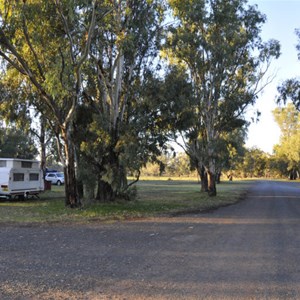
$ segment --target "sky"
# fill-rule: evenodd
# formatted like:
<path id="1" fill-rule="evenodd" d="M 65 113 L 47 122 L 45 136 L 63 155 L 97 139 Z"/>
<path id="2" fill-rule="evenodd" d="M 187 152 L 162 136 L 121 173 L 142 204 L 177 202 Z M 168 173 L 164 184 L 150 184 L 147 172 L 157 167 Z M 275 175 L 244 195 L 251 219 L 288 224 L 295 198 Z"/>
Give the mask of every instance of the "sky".
<path id="1" fill-rule="evenodd" d="M 280 134 L 280 130 L 273 118 L 272 112 L 277 106 L 275 101 L 277 93 L 277 88 L 284 80 L 296 77 L 300 78 L 300 62 L 297 58 L 297 52 L 296 47 L 298 40 L 294 30 L 300 27 L 300 0 L 249 0 L 248 4 L 257 4 L 259 10 L 267 16 L 267 20 L 262 29 L 261 37 L 266 41 L 270 39 L 275 39 L 279 41 L 281 45 L 281 55 L 278 60 L 274 60 L 271 66 L 269 75 L 273 74 L 275 77 L 259 96 L 255 106 L 249 110 L 247 117 L 249 121 L 256 110 L 261 112 L 260 120 L 251 124 L 249 128 L 248 137 L 246 144 L 247 147 L 257 147 L 266 152 L 272 153 L 274 145 L 279 142 Z"/>

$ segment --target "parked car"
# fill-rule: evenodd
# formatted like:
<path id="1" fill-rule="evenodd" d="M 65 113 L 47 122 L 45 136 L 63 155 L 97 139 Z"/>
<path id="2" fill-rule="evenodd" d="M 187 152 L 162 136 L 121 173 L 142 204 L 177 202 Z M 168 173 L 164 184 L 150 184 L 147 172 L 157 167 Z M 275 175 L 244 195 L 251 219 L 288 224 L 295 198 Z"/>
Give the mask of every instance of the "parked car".
<path id="1" fill-rule="evenodd" d="M 64 173 L 60 172 L 48 172 L 50 173 L 46 173 L 45 180 L 50 181 L 52 184 L 60 186 L 60 185 L 64 184 Z"/>

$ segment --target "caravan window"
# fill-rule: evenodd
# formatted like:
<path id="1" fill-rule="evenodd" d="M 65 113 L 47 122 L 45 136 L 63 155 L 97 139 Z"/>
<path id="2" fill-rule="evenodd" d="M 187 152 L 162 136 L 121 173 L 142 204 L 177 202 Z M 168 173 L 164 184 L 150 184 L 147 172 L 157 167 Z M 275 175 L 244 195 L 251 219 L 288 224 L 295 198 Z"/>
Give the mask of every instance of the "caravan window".
<path id="1" fill-rule="evenodd" d="M 22 161 L 21 163 L 21 167 L 24 168 L 32 168 L 32 162 Z"/>
<path id="2" fill-rule="evenodd" d="M 0 167 L 6 167 L 6 161 L 4 160 L 2 161 L 0 161 Z"/>
<path id="3" fill-rule="evenodd" d="M 13 181 L 24 181 L 24 173 L 13 173 Z"/>
<path id="4" fill-rule="evenodd" d="M 32 181 L 38 181 L 39 179 L 39 174 L 37 173 L 31 173 L 33 174 L 29 174 L 29 180 Z"/>

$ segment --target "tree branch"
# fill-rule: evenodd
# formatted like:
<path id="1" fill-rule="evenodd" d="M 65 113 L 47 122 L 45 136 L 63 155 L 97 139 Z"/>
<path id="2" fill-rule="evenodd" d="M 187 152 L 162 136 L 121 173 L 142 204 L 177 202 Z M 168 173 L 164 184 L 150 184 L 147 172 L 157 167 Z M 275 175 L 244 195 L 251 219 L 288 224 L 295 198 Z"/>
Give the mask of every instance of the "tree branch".
<path id="1" fill-rule="evenodd" d="M 1 56 L 7 61 L 17 70 L 22 74 L 29 77 L 29 78 L 31 82 L 37 89 L 43 98 L 47 99 L 46 103 L 49 108 L 53 111 L 55 116 L 58 116 L 58 112 L 56 111 L 56 107 L 55 103 L 53 99 L 45 90 L 34 75 L 30 68 L 27 64 L 26 62 L 16 49 L 8 40 L 2 28 L 0 28 L 0 45 L 4 46 L 11 54 L 15 57 L 16 61 L 14 61 L 7 56 L 3 51 L 0 51 L 0 56 Z M 19 62 L 20 66 L 16 63 Z"/>
<path id="2" fill-rule="evenodd" d="M 0 51 L 0 56 L 1 56 L 16 69 L 22 74 L 25 75 L 27 75 L 26 71 L 17 64 L 16 61 L 11 60 L 4 52 Z"/>
<path id="3" fill-rule="evenodd" d="M 62 20 L 65 31 L 65 32 L 67 35 L 70 45 L 69 44 L 71 59 L 73 64 L 75 65 L 76 61 L 75 56 L 73 52 L 74 47 L 74 43 L 69 28 L 66 18 L 63 13 L 61 2 L 60 0 L 55 0 L 55 3 L 59 14 Z"/>
<path id="4" fill-rule="evenodd" d="M 27 43 L 33 55 L 39 71 L 40 75 L 41 76 L 43 80 L 45 80 L 45 76 L 44 76 L 42 68 L 40 63 L 38 59 L 38 57 L 30 41 L 30 40 L 27 28 L 26 21 L 24 14 L 22 15 L 23 31 L 24 35 Z M 25 4 L 25 2 L 24 1 L 23 8 Z"/>

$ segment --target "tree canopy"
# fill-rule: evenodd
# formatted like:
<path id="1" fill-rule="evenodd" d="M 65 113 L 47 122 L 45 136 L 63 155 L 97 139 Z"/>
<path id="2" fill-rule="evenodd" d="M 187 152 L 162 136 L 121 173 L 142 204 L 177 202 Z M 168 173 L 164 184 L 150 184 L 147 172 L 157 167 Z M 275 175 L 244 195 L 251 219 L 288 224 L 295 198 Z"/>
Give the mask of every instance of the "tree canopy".
<path id="1" fill-rule="evenodd" d="M 18 1 L 0 1 L 0 53 L 2 68 L 0 89 L 3 95 L 0 104 L 0 112 L 8 122 L 20 122 L 19 126 L 28 126 L 33 117 L 40 118 L 40 129 L 34 131 L 42 146 L 41 154 L 42 160 L 46 160 L 45 149 L 49 139 L 54 138 L 57 144 L 53 147 L 65 170 L 66 206 L 79 207 L 85 191 L 89 190 L 88 195 L 103 201 L 113 201 L 119 197 L 128 198 L 130 184 L 127 180 L 127 172 L 139 178 L 141 168 L 149 162 L 160 162 L 159 156 L 169 149 L 167 143 L 173 138 L 182 137 L 184 149 L 199 172 L 205 171 L 209 178 L 208 190 L 211 195 L 216 195 L 215 178 L 222 168 L 231 168 L 229 163 L 240 152 L 247 124 L 243 115 L 247 106 L 255 103 L 257 93 L 263 87 L 260 83 L 273 58 L 278 58 L 280 49 L 278 42 L 273 40 L 265 42 L 261 40 L 260 31 L 266 17 L 258 11 L 256 6 L 249 6 L 245 0 L 224 1 L 216 0 L 171 0 L 167 1 L 147 0 L 86 1 L 44 0 Z M 166 22 L 167 14 L 172 14 L 171 24 Z"/>
<path id="2" fill-rule="evenodd" d="M 276 122 L 280 128 L 281 132 L 280 143 L 274 147 L 276 156 L 287 163 L 286 170 L 290 175 L 291 179 L 295 179 L 295 172 L 299 172 L 300 156 L 300 114 L 292 103 L 289 103 L 286 107 L 282 108 L 276 108 L 273 112 L 274 117 Z"/>
<path id="3" fill-rule="evenodd" d="M 19 129 L 13 128 L 0 128 L 0 157 L 9 158 L 17 158 L 34 159 L 38 153 L 38 151 L 34 142 L 34 138 L 30 132 L 26 132 Z"/>
<path id="4" fill-rule="evenodd" d="M 294 104 L 298 111 L 300 111 L 300 82 L 299 78 L 292 78 L 286 80 L 277 88 L 279 93 L 279 97 L 278 95 L 277 102 L 279 103 L 281 102 L 286 103 L 290 100 Z M 298 60 L 300 60 L 300 29 L 296 29 L 295 32 L 298 38 L 298 43 L 296 46 L 296 48 L 298 52 Z"/>
<path id="5" fill-rule="evenodd" d="M 169 0 L 169 4 L 177 23 L 169 27 L 163 54 L 171 64 L 179 65 L 185 68 L 193 89 L 194 105 L 194 121 L 191 127 L 184 134 L 193 150 L 189 152 L 208 173 L 208 191 L 210 195 L 216 195 L 215 179 L 217 171 L 217 154 L 219 150 L 222 135 L 235 129 L 243 127 L 246 123 L 242 115 L 247 107 L 255 103 L 260 88 L 259 84 L 268 69 L 273 58 L 278 58 L 280 54 L 280 44 L 274 40 L 266 42 L 262 41 L 260 35 L 261 27 L 265 20 L 265 16 L 258 11 L 256 6 L 247 6 L 245 1 L 201 1 L 195 0 L 173 1 Z"/>

